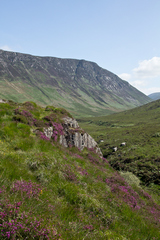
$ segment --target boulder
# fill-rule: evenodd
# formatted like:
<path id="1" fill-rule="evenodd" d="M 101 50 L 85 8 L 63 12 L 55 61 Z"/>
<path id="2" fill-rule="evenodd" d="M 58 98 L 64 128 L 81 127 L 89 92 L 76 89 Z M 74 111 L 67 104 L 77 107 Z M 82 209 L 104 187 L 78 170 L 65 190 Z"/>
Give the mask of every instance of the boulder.
<path id="1" fill-rule="evenodd" d="M 123 142 L 119 145 L 121 146 L 125 146 L 126 144 L 126 142 Z"/>
<path id="2" fill-rule="evenodd" d="M 115 152 L 119 149 L 117 147 L 113 147 L 113 151 Z"/>

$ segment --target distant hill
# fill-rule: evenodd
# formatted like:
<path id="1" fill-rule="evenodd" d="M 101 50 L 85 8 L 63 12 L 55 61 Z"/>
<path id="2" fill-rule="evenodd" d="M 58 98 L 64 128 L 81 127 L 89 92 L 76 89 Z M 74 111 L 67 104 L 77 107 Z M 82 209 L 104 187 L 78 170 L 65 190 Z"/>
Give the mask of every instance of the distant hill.
<path id="1" fill-rule="evenodd" d="M 147 96 L 154 100 L 156 100 L 160 99 L 160 92 L 155 92 L 157 93 L 153 93 Z"/>
<path id="2" fill-rule="evenodd" d="M 142 105 L 150 101 L 150 99 L 127 82 L 122 80 L 116 75 L 98 66 L 96 63 L 83 60 L 69 59 L 64 59 L 52 57 L 41 57 L 25 54 L 0 50 L 0 98 L 8 99 L 20 102 L 31 100 L 43 106 L 50 105 L 54 105 L 58 107 L 64 107 L 75 116 L 95 116 L 104 115 L 115 112 L 120 111 Z"/>

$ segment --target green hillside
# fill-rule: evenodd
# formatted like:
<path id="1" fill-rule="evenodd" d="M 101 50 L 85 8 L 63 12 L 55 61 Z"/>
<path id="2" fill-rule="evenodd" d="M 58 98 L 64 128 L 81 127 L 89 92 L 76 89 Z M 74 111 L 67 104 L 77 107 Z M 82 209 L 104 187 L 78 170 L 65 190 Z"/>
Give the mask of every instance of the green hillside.
<path id="1" fill-rule="evenodd" d="M 59 124 L 59 127 L 63 122 L 63 116 L 71 116 L 63 109 L 59 109 L 52 107 L 43 108 L 31 102 L 27 102 L 23 104 L 11 102 L 6 103 L 0 103 L 0 216 L 0 239 L 38 239 L 79 240 L 88 239 L 105 240 L 133 240 L 137 239 L 144 240 L 151 240 L 160 239 L 160 196 L 151 189 L 141 185 L 137 177 L 131 173 L 127 172 L 123 172 L 119 173 L 111 167 L 105 158 L 100 158 L 93 149 L 84 148 L 81 152 L 77 147 L 65 148 L 58 143 L 59 136 L 60 132 L 57 133 L 58 139 L 52 138 L 48 140 L 43 133 L 43 127 L 46 126 Z M 100 126 L 95 123 L 96 128 L 95 135 L 103 128 L 106 132 L 100 133 L 107 143 L 107 138 L 111 145 L 115 140 L 119 141 L 117 137 L 118 132 L 116 136 L 107 129 L 123 129 L 125 125 L 134 124 L 126 121 L 118 127 L 120 118 L 116 115 L 117 121 L 113 127 L 104 125 Z M 109 116 L 110 120 L 106 120 L 110 125 L 112 116 Z M 154 108 L 152 113 L 157 112 L 157 108 Z M 124 138 L 125 141 L 129 144 L 129 139 Z M 153 137 L 156 141 L 160 138 Z M 153 121 L 153 116 L 150 116 Z"/>
<path id="2" fill-rule="evenodd" d="M 12 100 L 18 102 L 33 101 L 42 106 L 51 105 L 58 107 L 62 107 L 66 109 L 76 117 L 100 116 L 136 107 L 142 105 L 151 101 L 151 99 L 142 93 L 125 81 L 124 81 L 114 74 L 98 66 L 96 63 L 83 60 L 71 59 L 64 59 L 52 57 L 41 57 L 25 54 L 0 50 L 0 98 Z"/>

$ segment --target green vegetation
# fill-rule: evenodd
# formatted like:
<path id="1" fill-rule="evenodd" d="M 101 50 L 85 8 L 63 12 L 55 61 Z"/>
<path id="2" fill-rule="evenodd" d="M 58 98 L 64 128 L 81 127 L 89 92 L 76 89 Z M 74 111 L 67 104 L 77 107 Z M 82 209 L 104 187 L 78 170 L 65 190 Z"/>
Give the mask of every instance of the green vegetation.
<path id="1" fill-rule="evenodd" d="M 43 108 L 32 102 L 27 102 L 23 104 L 11 102 L 0 104 L 0 239 L 48 239 L 71 240 L 93 239 L 100 240 L 133 240 L 137 239 L 144 240 L 156 240 L 160 239 L 160 199 L 158 194 L 142 186 L 136 176 L 130 173 L 121 172 L 120 174 L 110 166 L 107 160 L 98 156 L 93 149 L 89 149 L 85 148 L 81 153 L 76 147 L 69 148 L 65 148 L 59 144 L 55 137 L 49 139 L 43 135 L 43 127 L 56 126 L 61 126 L 64 116 L 71 116 L 64 109 L 56 108 L 50 106 Z M 103 129 L 124 129 L 124 125 L 133 124 L 127 121 L 123 123 L 123 127 L 117 127 L 118 122 L 114 122 L 111 127 L 109 120 L 103 126 L 103 119 L 101 119 L 102 123 L 99 127 L 96 122 L 92 125 L 92 129 L 96 126 L 94 133 L 98 140 L 104 138 L 106 145 L 105 134 L 109 132 Z M 159 130 L 155 129 L 156 137 L 154 135 L 151 139 L 159 140 Z M 117 136 L 109 142 L 110 146 L 115 138 L 118 141 Z M 85 123 L 91 131 L 91 124 Z M 122 139 L 129 144 L 129 139 Z M 121 152 L 125 151 L 125 146 Z"/>
<path id="2" fill-rule="evenodd" d="M 150 186 L 154 183 L 158 185 L 160 184 L 160 152 L 159 148 L 160 140 L 160 100 L 150 103 L 140 107 L 130 110 L 104 117 L 100 117 L 87 119 L 82 119 L 80 125 L 87 131 L 92 135 L 99 144 L 104 155 L 112 166 L 116 169 L 122 171 L 128 171 L 132 172 L 140 178 L 144 184 Z M 126 142 L 126 146 L 120 146 L 122 142 Z M 118 148 L 116 152 L 113 151 L 114 146 Z"/>

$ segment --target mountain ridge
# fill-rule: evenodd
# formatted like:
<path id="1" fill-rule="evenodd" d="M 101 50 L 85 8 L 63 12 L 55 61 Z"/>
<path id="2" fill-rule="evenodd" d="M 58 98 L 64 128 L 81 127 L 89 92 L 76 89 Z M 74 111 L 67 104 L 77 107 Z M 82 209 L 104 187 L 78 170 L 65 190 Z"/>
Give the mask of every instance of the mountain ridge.
<path id="1" fill-rule="evenodd" d="M 156 93 L 149 94 L 148 97 L 149 97 L 153 100 L 157 100 L 160 99 L 160 92 L 154 92 Z"/>
<path id="2" fill-rule="evenodd" d="M 0 50 L 0 81 L 4 90 L 1 91 L 0 98 L 3 98 L 21 102 L 31 100 L 36 102 L 44 106 L 50 104 L 68 109 L 74 116 L 94 116 L 103 115 L 132 108 L 141 105 L 150 101 L 150 99 L 142 93 L 133 87 L 127 82 L 121 79 L 116 75 L 107 70 L 100 67 L 95 63 L 84 60 L 50 57 L 42 57 L 19 53 Z"/>

